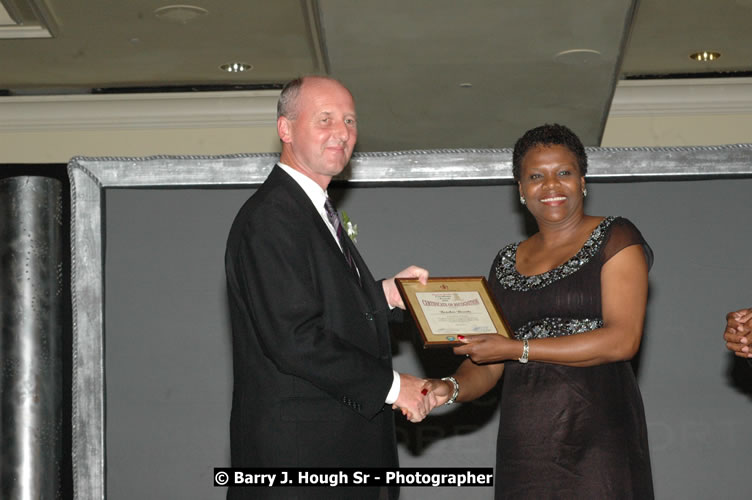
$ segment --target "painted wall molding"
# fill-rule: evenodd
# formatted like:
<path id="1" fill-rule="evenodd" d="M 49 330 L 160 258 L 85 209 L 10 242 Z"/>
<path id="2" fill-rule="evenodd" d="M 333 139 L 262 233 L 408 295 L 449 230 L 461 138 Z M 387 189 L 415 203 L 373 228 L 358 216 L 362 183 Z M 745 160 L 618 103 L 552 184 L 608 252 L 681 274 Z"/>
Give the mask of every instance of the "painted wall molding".
<path id="1" fill-rule="evenodd" d="M 720 79 L 684 79 L 662 80 L 626 80 L 618 82 L 610 111 L 609 117 L 636 116 L 718 114 L 737 114 L 752 113 L 752 78 L 724 78 Z"/>
<path id="2" fill-rule="evenodd" d="M 19 132 L 106 129 L 154 129 L 274 126 L 276 122 L 276 102 L 279 92 L 275 90 L 258 91 L 198 92 L 176 93 L 87 95 L 13 96 L 0 97 L 0 132 Z M 616 88 L 610 111 L 610 117 L 715 114 L 737 114 L 752 113 L 752 78 L 731 78 L 727 79 L 696 79 L 620 81 Z"/>
<path id="3" fill-rule="evenodd" d="M 172 93 L 27 96 L 0 97 L 0 131 L 12 132 L 62 130 L 115 129 L 196 128 L 262 126 L 276 126 L 276 104 L 279 93 L 278 89 L 258 91 L 198 92 Z"/>

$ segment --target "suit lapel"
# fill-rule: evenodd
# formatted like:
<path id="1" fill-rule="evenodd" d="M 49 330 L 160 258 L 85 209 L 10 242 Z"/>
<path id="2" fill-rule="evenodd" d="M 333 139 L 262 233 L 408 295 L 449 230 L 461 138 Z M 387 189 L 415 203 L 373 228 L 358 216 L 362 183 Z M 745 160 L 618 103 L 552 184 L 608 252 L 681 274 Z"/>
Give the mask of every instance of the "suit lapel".
<path id="1" fill-rule="evenodd" d="M 353 274 L 340 248 L 323 219 L 309 198 L 300 186 L 283 170 L 276 165 L 268 178 L 275 183 L 285 186 L 293 200 L 298 206 L 302 207 L 321 238 L 325 240 L 331 251 L 335 253 L 338 268 L 331 271 L 347 275 L 346 279 L 351 280 L 354 289 L 359 291 L 358 295 L 363 301 L 364 305 L 375 322 L 376 334 L 380 357 L 388 360 L 391 352 L 388 323 L 388 308 L 380 281 L 376 282 L 358 250 L 348 237 L 344 238 L 344 243 L 348 247 L 360 273 L 360 284 Z"/>
<path id="2" fill-rule="evenodd" d="M 320 235 L 327 243 L 332 252 L 336 254 L 341 266 L 341 270 L 335 271 L 347 274 L 354 284 L 360 288 L 361 286 L 356 276 L 354 276 L 340 248 L 328 227 L 304 190 L 281 168 L 276 164 L 268 178 L 271 183 L 283 185 L 287 190 L 297 205 L 304 209 L 311 220 L 311 224 L 316 228 Z M 373 278 L 367 268 L 362 258 L 353 244 L 346 237 L 345 245 L 349 244 L 349 248 L 361 275 L 361 282 L 365 283 L 366 278 L 373 282 Z"/>

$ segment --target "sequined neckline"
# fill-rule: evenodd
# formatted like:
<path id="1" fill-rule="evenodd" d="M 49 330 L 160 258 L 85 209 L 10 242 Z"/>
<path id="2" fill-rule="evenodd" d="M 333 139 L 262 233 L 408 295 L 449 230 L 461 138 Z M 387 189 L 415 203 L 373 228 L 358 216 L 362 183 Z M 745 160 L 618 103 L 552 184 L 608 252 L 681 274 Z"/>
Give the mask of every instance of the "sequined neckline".
<path id="1" fill-rule="evenodd" d="M 566 262 L 555 268 L 538 275 L 528 276 L 520 274 L 516 268 L 516 254 L 520 242 L 509 244 L 498 253 L 500 257 L 496 266 L 496 276 L 501 285 L 506 289 L 510 289 L 518 291 L 526 291 L 543 288 L 574 273 L 591 260 L 593 256 L 597 253 L 607 234 L 607 230 L 616 217 L 609 216 L 599 223 L 591 233 L 589 237 L 578 252 Z"/>

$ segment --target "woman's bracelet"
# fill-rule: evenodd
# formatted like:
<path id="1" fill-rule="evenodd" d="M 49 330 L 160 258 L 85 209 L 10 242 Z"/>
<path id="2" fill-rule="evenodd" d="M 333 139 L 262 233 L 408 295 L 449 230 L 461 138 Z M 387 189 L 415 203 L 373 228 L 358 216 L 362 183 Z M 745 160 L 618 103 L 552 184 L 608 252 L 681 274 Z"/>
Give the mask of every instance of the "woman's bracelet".
<path id="1" fill-rule="evenodd" d="M 528 359 L 529 355 L 529 343 L 527 339 L 526 339 L 522 341 L 523 343 L 523 351 L 522 356 L 517 360 L 521 363 L 526 363 L 530 360 Z"/>
<path id="2" fill-rule="evenodd" d="M 454 404 L 458 396 L 460 388 L 458 381 L 452 376 L 444 377 L 440 380 L 445 381 L 450 381 L 453 385 L 453 392 L 451 396 L 443 405 L 449 405 Z"/>

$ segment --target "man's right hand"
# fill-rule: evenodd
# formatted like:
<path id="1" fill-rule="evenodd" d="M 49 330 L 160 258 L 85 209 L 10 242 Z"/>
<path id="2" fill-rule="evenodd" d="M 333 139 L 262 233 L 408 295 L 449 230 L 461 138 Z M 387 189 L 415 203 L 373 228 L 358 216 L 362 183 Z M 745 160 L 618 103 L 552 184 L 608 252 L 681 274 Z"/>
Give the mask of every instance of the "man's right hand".
<path id="1" fill-rule="evenodd" d="M 395 409 L 399 408 L 409 421 L 416 423 L 422 421 L 429 411 L 425 391 L 426 380 L 408 374 L 400 373 L 400 390 L 396 401 L 391 408 Z"/>

